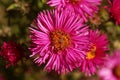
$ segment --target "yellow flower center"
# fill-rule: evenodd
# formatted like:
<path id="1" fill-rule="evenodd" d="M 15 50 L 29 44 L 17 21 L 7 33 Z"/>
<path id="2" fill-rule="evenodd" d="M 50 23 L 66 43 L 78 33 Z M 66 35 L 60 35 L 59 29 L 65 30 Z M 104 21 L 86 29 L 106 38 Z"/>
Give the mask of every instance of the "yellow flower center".
<path id="1" fill-rule="evenodd" d="M 120 65 L 119 65 L 115 67 L 114 66 L 113 73 L 117 78 L 120 78 Z"/>
<path id="2" fill-rule="evenodd" d="M 87 59 L 93 59 L 95 56 L 96 50 L 96 46 L 92 44 L 91 47 L 90 51 L 87 52 L 86 60 Z"/>
<path id="3" fill-rule="evenodd" d="M 53 47 L 54 45 L 54 50 L 57 51 L 63 50 L 70 45 L 70 36 L 66 33 L 60 30 L 57 30 L 51 33 L 51 40 Z"/>

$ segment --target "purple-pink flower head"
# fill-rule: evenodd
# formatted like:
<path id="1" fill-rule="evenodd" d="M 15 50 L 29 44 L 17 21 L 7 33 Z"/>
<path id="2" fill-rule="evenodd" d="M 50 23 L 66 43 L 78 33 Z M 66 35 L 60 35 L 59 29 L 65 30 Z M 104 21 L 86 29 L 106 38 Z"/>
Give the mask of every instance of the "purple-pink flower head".
<path id="1" fill-rule="evenodd" d="M 98 30 L 90 30 L 89 35 L 90 47 L 87 51 L 86 49 L 86 59 L 82 61 L 82 63 L 80 69 L 80 70 L 86 74 L 86 75 L 90 76 L 94 74 L 95 74 L 97 68 L 103 64 L 106 53 L 106 52 L 108 49 L 108 40 L 106 35 L 104 34 L 100 34 Z"/>
<path id="2" fill-rule="evenodd" d="M 120 13 L 119 15 L 120 11 L 120 0 L 113 0 L 113 2 L 110 2 L 110 0 L 108 0 L 111 6 L 110 12 L 112 17 L 116 20 L 116 24 L 120 24 Z"/>
<path id="3" fill-rule="evenodd" d="M 58 9 L 67 9 L 73 12 L 78 15 L 86 21 L 89 20 L 87 18 L 92 16 L 93 14 L 94 13 L 98 11 L 98 5 L 100 5 L 101 1 L 102 0 L 48 0 L 48 4 L 51 6 L 54 6 Z"/>
<path id="4" fill-rule="evenodd" d="M 30 36 L 32 44 L 31 45 L 30 49 L 32 53 L 31 57 L 32 56 L 36 56 L 35 59 L 35 63 L 37 63 L 40 65 L 44 63 L 45 65 L 44 71 L 45 70 L 50 71 L 54 70 L 58 73 L 66 73 L 73 70 L 74 68 L 78 67 L 81 60 L 85 58 L 85 54 L 83 50 L 81 49 L 86 48 L 86 47 L 88 43 L 88 27 L 86 26 L 83 27 L 83 23 L 82 25 L 83 20 L 82 19 L 80 20 L 78 16 L 74 15 L 71 12 L 67 13 L 69 12 L 65 10 L 63 11 L 54 10 L 52 11 L 46 11 L 39 13 L 37 18 L 33 23 L 30 28 Z M 80 48 L 80 49 L 78 48 L 79 46 Z"/>
<path id="5" fill-rule="evenodd" d="M 6 65 L 6 67 L 9 67 L 10 65 L 14 65 L 20 60 L 23 55 L 22 49 L 21 49 L 20 45 L 17 44 L 13 42 L 4 42 L 2 46 L 1 47 L 0 55 L 10 64 Z"/>
<path id="6" fill-rule="evenodd" d="M 113 55 L 112 56 L 108 56 L 107 61 L 105 63 L 104 67 L 99 70 L 99 73 L 98 73 L 102 80 L 120 80 L 120 51 L 115 51 Z"/>

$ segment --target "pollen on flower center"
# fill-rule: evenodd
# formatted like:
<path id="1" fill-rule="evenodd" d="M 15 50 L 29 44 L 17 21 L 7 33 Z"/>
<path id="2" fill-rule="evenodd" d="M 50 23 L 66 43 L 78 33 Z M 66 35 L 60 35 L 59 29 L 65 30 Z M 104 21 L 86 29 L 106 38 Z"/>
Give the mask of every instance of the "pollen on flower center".
<path id="1" fill-rule="evenodd" d="M 95 57 L 96 47 L 96 46 L 92 44 L 91 47 L 91 48 L 87 53 L 86 59 L 93 59 Z"/>
<path id="2" fill-rule="evenodd" d="M 54 50 L 57 51 L 63 50 L 70 45 L 70 36 L 66 33 L 60 30 L 57 30 L 51 33 L 51 42 L 54 47 Z"/>
<path id="3" fill-rule="evenodd" d="M 81 1 L 79 0 L 70 0 L 70 3 L 75 4 L 76 4 Z"/>
<path id="4" fill-rule="evenodd" d="M 118 78 L 120 78 L 120 65 L 116 66 L 113 68 L 113 74 Z"/>

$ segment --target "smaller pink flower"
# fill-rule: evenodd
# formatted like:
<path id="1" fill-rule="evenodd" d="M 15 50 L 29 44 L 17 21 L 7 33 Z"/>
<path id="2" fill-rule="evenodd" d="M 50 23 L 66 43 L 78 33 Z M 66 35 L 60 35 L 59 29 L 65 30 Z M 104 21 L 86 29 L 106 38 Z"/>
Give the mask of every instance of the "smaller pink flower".
<path id="1" fill-rule="evenodd" d="M 116 24 L 120 24 L 120 0 L 113 0 L 113 2 L 110 2 L 110 0 L 108 0 L 111 6 L 110 12 L 112 17 L 116 20 Z"/>
<path id="2" fill-rule="evenodd" d="M 103 80 L 120 80 L 120 51 L 115 51 L 113 55 L 114 56 L 109 57 L 111 56 L 109 56 L 103 68 L 99 70 L 98 74 L 101 78 Z"/>
<path id="3" fill-rule="evenodd" d="M 71 11 L 77 15 L 79 16 L 86 21 L 89 20 L 87 18 L 92 16 L 94 12 L 95 14 L 98 10 L 98 5 L 100 5 L 102 0 L 48 0 L 48 2 L 47 2 L 50 6 L 54 6 L 58 9 L 66 9 Z"/>
<path id="4" fill-rule="evenodd" d="M 11 63 L 5 66 L 8 67 L 11 65 L 14 65 L 15 64 L 20 60 L 23 55 L 22 49 L 21 49 L 19 45 L 13 42 L 4 42 L 1 48 L 0 55 L 9 63 Z"/>
<path id="5" fill-rule="evenodd" d="M 90 30 L 89 35 L 90 47 L 87 51 L 86 49 L 86 55 L 87 53 L 86 58 L 81 64 L 80 69 L 80 70 L 85 73 L 85 74 L 89 76 L 93 75 L 96 71 L 96 69 L 104 63 L 104 59 L 106 55 L 106 51 L 108 50 L 108 40 L 106 35 L 104 34 L 100 34 L 98 30 Z"/>

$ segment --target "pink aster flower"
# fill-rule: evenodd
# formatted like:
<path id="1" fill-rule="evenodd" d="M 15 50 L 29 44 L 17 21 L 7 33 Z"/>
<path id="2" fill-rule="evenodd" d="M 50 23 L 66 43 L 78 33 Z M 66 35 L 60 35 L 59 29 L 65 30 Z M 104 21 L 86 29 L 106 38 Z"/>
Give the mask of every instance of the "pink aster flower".
<path id="1" fill-rule="evenodd" d="M 115 51 L 113 55 L 108 57 L 103 68 L 100 69 L 98 73 L 102 80 L 120 80 L 120 51 Z"/>
<path id="2" fill-rule="evenodd" d="M 86 49 L 86 59 L 82 61 L 80 68 L 81 71 L 85 73 L 85 74 L 89 76 L 93 75 L 96 71 L 97 68 L 103 64 L 105 55 L 106 55 L 106 51 L 108 50 L 107 46 L 108 48 L 108 40 L 105 34 L 100 34 L 98 30 L 90 30 L 89 35 L 90 47 L 87 51 Z"/>
<path id="3" fill-rule="evenodd" d="M 22 50 L 19 45 L 13 42 L 4 42 L 2 46 L 1 47 L 0 55 L 10 64 L 6 65 L 6 67 L 9 67 L 11 65 L 15 65 L 21 58 L 23 54 Z"/>
<path id="4" fill-rule="evenodd" d="M 35 56 L 35 60 L 34 61 L 40 65 L 44 63 L 45 65 L 44 71 L 45 70 L 50 71 L 54 70 L 58 73 L 66 73 L 73 70 L 73 68 L 78 67 L 81 60 L 84 59 L 85 55 L 84 51 L 81 49 L 86 48 L 86 47 L 88 43 L 88 27 L 86 26 L 83 27 L 82 22 L 84 22 L 77 17 L 79 16 L 73 15 L 73 14 L 69 12 L 69 14 L 66 10 L 62 11 L 55 10 L 51 11 L 46 11 L 39 13 L 37 18 L 33 23 L 30 28 L 30 36 L 32 44 L 31 45 L 30 49 L 32 53 L 31 57 L 32 56 Z M 80 49 L 77 48 L 80 47 Z"/>
<path id="5" fill-rule="evenodd" d="M 102 0 L 48 0 L 48 4 L 51 6 L 55 6 L 56 8 L 61 9 L 61 8 L 64 9 L 66 8 L 67 9 L 74 12 L 74 13 L 78 15 L 84 19 L 86 22 L 88 19 L 87 20 L 88 16 L 92 16 L 93 14 L 94 13 L 98 11 L 98 5 L 100 5 L 101 1 Z"/>
<path id="6" fill-rule="evenodd" d="M 113 2 L 110 2 L 110 0 L 108 0 L 111 6 L 110 12 L 112 17 L 116 20 L 116 24 L 120 24 L 120 13 L 119 15 L 120 11 L 120 0 L 113 0 Z"/>

